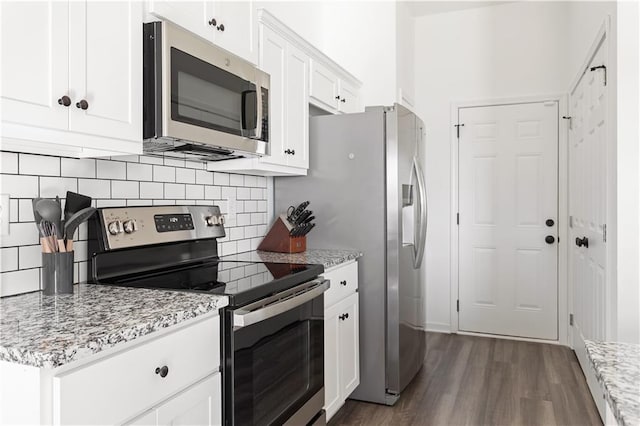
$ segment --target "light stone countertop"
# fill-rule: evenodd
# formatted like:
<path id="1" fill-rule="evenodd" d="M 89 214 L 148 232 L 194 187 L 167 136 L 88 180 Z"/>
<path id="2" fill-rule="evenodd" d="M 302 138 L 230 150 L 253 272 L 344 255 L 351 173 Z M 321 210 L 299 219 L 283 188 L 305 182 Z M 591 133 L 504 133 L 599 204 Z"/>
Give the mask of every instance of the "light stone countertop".
<path id="1" fill-rule="evenodd" d="M 588 356 L 593 367 L 597 378 L 604 391 L 605 396 L 619 425 L 624 426 L 635 426 L 640 425 L 640 344 L 590 341 L 586 339 L 585 343 Z"/>
<path id="2" fill-rule="evenodd" d="M 301 253 L 281 253 L 261 251 L 257 251 L 245 252 L 233 255 L 223 256 L 220 260 L 228 260 L 254 262 L 288 263 L 309 264 L 320 264 L 324 265 L 325 270 L 356 259 L 362 256 L 362 252 L 355 250 L 329 249 L 309 249 Z"/>
<path id="3" fill-rule="evenodd" d="M 0 360 L 43 368 L 55 368 L 90 356 L 103 350 L 122 344 L 204 314 L 220 309 L 228 304 L 228 297 L 216 295 L 87 284 L 74 285 L 74 295 L 46 296 L 41 292 L 36 292 L 0 298 Z"/>

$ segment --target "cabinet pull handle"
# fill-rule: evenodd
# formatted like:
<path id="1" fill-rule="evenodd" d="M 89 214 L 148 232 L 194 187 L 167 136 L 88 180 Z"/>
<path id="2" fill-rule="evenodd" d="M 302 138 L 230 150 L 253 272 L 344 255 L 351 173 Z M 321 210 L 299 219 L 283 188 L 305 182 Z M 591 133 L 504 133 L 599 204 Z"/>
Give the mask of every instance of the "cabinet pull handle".
<path id="1" fill-rule="evenodd" d="M 339 316 L 340 320 L 344 321 L 344 320 L 348 319 L 349 315 L 350 314 L 346 313 L 344 314 L 343 314 Z"/>
<path id="2" fill-rule="evenodd" d="M 65 95 L 58 99 L 57 103 L 66 107 L 70 106 L 71 102 L 71 99 L 67 96 Z"/>
<path id="3" fill-rule="evenodd" d="M 287 149 L 283 152 L 286 154 L 291 154 L 293 153 L 292 150 L 288 149 Z"/>
<path id="4" fill-rule="evenodd" d="M 340 95 L 338 95 L 334 98 L 337 100 L 340 100 L 341 99 Z"/>
<path id="5" fill-rule="evenodd" d="M 295 150 L 291 150 L 291 155 L 295 155 Z"/>
<path id="6" fill-rule="evenodd" d="M 347 281 L 345 280 L 341 281 L 340 280 L 340 284 L 344 286 L 348 285 L 347 284 Z"/>
<path id="7" fill-rule="evenodd" d="M 158 367 L 155 369 L 155 373 L 160 375 L 163 378 L 167 376 L 169 370 L 167 366 L 166 365 L 162 367 Z"/>
<path id="8" fill-rule="evenodd" d="M 76 103 L 76 107 L 83 110 L 87 110 L 89 106 L 88 102 L 86 100 L 82 99 L 82 100 Z"/>
<path id="9" fill-rule="evenodd" d="M 342 98 L 341 101 L 342 103 L 346 103 L 346 99 L 344 98 Z"/>
<path id="10" fill-rule="evenodd" d="M 224 24 L 219 24 L 221 25 L 217 26 L 217 30 L 222 31 L 220 32 L 224 32 L 225 29 Z"/>
<path id="11" fill-rule="evenodd" d="M 217 22 L 215 18 L 212 18 L 212 19 L 208 21 L 208 23 L 210 26 L 214 26 L 214 28 L 217 24 Z"/>

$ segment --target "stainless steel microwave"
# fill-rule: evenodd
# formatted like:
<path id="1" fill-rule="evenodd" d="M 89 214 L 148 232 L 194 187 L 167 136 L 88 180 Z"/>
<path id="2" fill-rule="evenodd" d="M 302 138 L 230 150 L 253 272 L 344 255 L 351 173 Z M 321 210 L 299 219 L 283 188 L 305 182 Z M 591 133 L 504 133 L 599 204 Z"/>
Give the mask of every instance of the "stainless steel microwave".
<path id="1" fill-rule="evenodd" d="M 144 24 L 143 71 L 143 104 L 144 153 L 194 157 L 207 160 L 222 160 L 239 157 L 265 155 L 269 154 L 269 76 L 248 62 L 183 29 L 164 21 Z"/>

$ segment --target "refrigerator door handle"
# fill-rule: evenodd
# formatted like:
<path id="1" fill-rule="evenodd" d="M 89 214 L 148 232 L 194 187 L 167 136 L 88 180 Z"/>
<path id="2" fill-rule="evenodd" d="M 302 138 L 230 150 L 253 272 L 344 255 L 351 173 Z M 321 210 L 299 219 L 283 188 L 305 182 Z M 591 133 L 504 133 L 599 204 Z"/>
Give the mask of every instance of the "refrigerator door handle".
<path id="1" fill-rule="evenodd" d="M 418 241 L 416 241 L 416 246 L 417 248 L 414 261 L 414 268 L 416 269 L 420 268 L 424 255 L 426 242 L 427 220 L 427 204 L 425 183 L 423 173 L 417 157 L 414 157 L 413 167 L 417 178 L 419 197 L 420 214 L 419 218 L 418 227 L 419 232 L 418 237 Z"/>

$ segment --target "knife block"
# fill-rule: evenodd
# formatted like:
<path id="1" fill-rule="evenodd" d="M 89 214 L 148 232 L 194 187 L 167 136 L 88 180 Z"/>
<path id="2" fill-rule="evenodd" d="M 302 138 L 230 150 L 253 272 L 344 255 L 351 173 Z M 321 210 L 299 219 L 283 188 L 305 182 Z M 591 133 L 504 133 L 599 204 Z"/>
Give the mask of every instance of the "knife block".
<path id="1" fill-rule="evenodd" d="M 257 249 L 261 251 L 277 252 L 282 253 L 298 253 L 306 251 L 306 236 L 294 237 L 289 236 L 290 232 L 293 228 L 286 219 L 286 216 L 280 215 L 271 227 L 269 231 L 260 244 Z"/>

